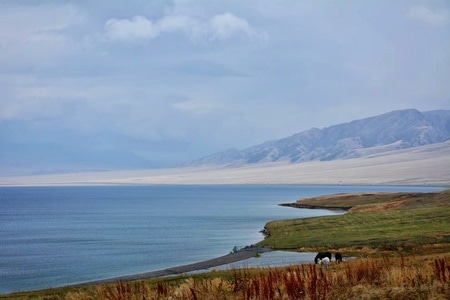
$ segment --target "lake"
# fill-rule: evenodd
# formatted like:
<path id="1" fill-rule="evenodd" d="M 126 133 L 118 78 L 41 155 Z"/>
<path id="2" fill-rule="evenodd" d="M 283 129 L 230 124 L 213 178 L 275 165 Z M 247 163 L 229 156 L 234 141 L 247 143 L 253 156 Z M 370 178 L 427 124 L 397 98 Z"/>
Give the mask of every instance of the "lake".
<path id="1" fill-rule="evenodd" d="M 240 247 L 252 244 L 264 239 L 260 231 L 268 221 L 292 218 L 302 218 L 340 213 L 336 211 L 299 209 L 277 206 L 281 203 L 294 202 L 300 198 L 339 193 L 389 191 L 435 191 L 441 188 L 425 187 L 334 186 L 257 185 L 194 185 L 190 186 L 94 186 L 72 187 L 0 187 L 0 293 L 48 288 L 125 275 L 147 272 L 209 259 L 227 254 L 236 246 Z"/>

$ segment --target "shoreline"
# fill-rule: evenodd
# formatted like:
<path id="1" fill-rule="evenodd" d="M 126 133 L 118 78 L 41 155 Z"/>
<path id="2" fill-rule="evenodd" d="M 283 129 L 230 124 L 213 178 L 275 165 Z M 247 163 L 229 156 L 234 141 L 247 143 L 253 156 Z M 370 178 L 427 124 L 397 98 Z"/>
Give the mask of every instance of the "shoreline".
<path id="1" fill-rule="evenodd" d="M 283 203 L 279 204 L 279 206 L 296 208 L 301 209 L 322 209 L 336 211 L 342 211 L 346 212 L 352 208 L 351 206 L 347 207 L 332 206 L 316 205 L 304 204 L 300 204 L 296 202 L 292 203 Z"/>
<path id="2" fill-rule="evenodd" d="M 171 267 L 164 269 L 135 274 L 119 276 L 101 279 L 92 280 L 64 285 L 53 288 L 59 288 L 83 286 L 114 283 L 118 281 L 132 281 L 179 275 L 186 274 L 190 272 L 200 271 L 237 262 L 255 257 L 258 253 L 262 253 L 271 251 L 270 247 L 261 248 L 248 246 L 242 250 L 211 259 L 189 264 L 179 266 Z M 279 206 L 288 206 L 298 208 L 314 209 L 317 208 L 329 210 L 333 210 L 337 208 L 324 207 L 315 205 L 302 205 L 299 207 L 295 205 L 284 203 Z M 3 295 L 13 294 L 17 292 L 12 292 Z"/>
<path id="3" fill-rule="evenodd" d="M 224 266 L 231 266 L 235 263 L 243 262 L 248 260 L 257 259 L 262 259 L 256 254 L 263 254 L 262 257 L 267 253 L 285 252 L 289 253 L 293 251 L 281 250 L 274 250 L 267 246 L 247 246 L 241 250 L 211 259 L 189 264 L 153 271 L 141 273 L 94 280 L 83 282 L 50 287 L 41 289 L 23 290 L 15 291 L 4 293 L 0 293 L 0 299 L 26 293 L 30 293 L 48 290 L 53 290 L 77 288 L 81 288 L 91 286 L 113 284 L 124 281 L 124 282 L 128 282 L 151 279 L 162 278 L 173 276 L 184 275 L 189 276 L 193 274 L 204 272 L 210 272 L 214 270 L 214 268 L 219 267 L 217 270 L 223 270 Z M 303 252 L 303 254 L 312 255 L 311 257 L 304 257 L 294 264 L 313 263 L 314 252 Z M 256 268 L 263 268 L 266 266 L 253 266 Z M 294 252 L 297 254 L 301 254 L 301 252 Z"/>
<path id="4" fill-rule="evenodd" d="M 160 270 L 146 272 L 142 273 L 108 278 L 90 281 L 76 284 L 65 285 L 62 287 L 72 287 L 114 283 L 120 281 L 132 281 L 179 275 L 191 272 L 204 270 L 245 260 L 254 257 L 258 254 L 273 251 L 268 247 L 259 247 L 256 246 L 252 247 L 247 247 L 237 252 L 233 252 L 219 257 L 190 264 L 172 267 Z"/>

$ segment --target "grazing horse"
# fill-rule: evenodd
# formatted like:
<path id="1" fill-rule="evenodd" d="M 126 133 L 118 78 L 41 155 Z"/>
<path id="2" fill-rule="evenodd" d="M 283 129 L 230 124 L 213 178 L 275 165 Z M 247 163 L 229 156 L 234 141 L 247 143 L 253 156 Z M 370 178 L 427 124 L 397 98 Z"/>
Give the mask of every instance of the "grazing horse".
<path id="1" fill-rule="evenodd" d="M 322 258 L 324 259 L 319 259 L 318 261 L 319 265 L 323 266 L 327 271 L 330 264 L 330 259 L 327 257 Z"/>
<path id="2" fill-rule="evenodd" d="M 342 254 L 340 252 L 336 252 L 335 255 L 335 259 L 337 263 L 341 263 L 342 261 Z"/>
<path id="3" fill-rule="evenodd" d="M 331 252 L 319 252 L 316 256 L 314 260 L 317 265 L 318 262 L 320 258 L 320 260 L 326 257 L 328 257 L 330 261 L 332 257 L 332 256 Z"/>

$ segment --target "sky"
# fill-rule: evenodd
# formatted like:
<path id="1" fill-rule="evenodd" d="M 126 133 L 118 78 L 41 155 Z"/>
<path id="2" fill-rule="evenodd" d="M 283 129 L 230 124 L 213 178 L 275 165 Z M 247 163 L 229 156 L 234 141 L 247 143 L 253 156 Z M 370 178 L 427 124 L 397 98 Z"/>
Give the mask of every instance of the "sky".
<path id="1" fill-rule="evenodd" d="M 291 0 L 170 0 L 80 0 L 74 1 L 1 0 L 0 5 L 0 168 L 3 175 L 31 174 L 59 172 L 169 167 L 230 148 L 242 149 L 270 140 L 280 139 L 314 127 L 321 128 L 395 110 L 413 108 L 423 111 L 450 108 L 450 2 L 442 0 L 295 1 Z"/>

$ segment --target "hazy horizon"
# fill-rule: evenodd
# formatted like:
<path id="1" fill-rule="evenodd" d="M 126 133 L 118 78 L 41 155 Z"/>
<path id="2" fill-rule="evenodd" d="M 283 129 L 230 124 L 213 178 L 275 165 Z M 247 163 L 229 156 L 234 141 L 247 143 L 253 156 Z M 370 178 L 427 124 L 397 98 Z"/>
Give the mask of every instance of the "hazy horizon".
<path id="1" fill-rule="evenodd" d="M 182 0 L 160 1 L 73 1 L 5 0 L 0 3 L 0 147 L 2 175 L 89 170 L 113 170 L 172 166 L 232 147 L 240 149 L 267 141 L 281 138 L 316 127 L 320 128 L 398 110 L 413 108 L 423 111 L 450 109 L 450 4 L 446 1 L 375 1 L 353 2 L 305 1 L 198 1 Z"/>

